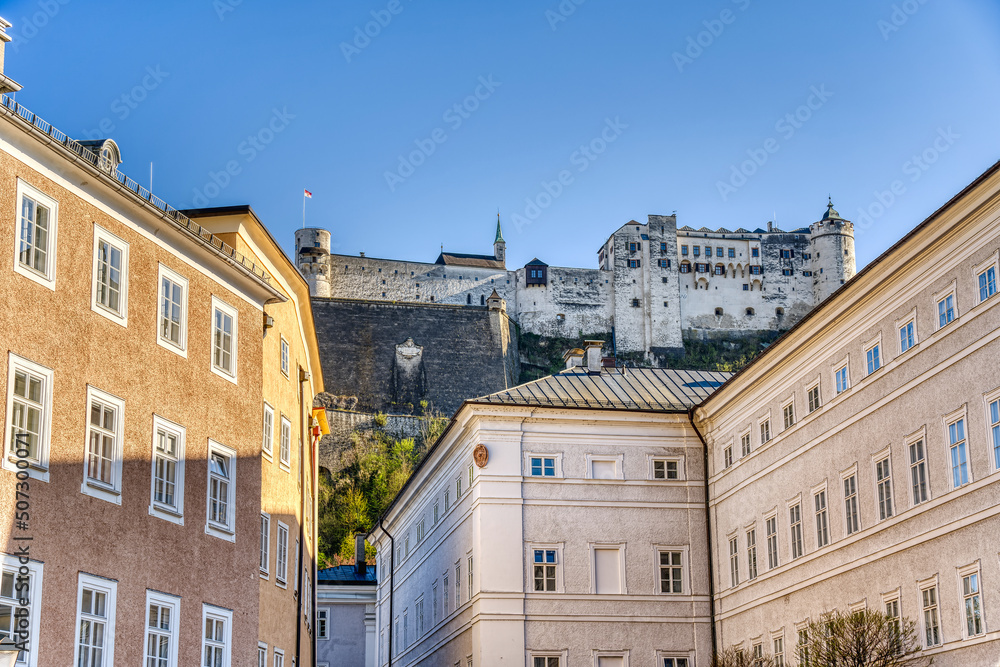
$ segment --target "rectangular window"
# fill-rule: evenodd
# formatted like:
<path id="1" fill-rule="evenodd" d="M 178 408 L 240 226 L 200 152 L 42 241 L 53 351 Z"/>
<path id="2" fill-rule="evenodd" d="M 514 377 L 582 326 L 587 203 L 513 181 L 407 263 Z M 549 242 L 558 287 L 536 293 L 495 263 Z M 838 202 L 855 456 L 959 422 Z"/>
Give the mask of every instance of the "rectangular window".
<path id="1" fill-rule="evenodd" d="M 989 402 L 989 413 L 990 429 L 994 451 L 994 463 L 997 470 L 1000 470 L 1000 400 Z"/>
<path id="2" fill-rule="evenodd" d="M 894 652 L 898 654 L 902 651 L 900 640 L 902 633 L 902 621 L 900 615 L 898 592 L 895 597 L 883 600 L 886 618 L 893 620 L 893 635 L 890 639 L 891 645 L 895 649 Z"/>
<path id="3" fill-rule="evenodd" d="M 424 630 L 423 599 L 415 601 L 414 609 L 415 613 L 415 628 L 416 632 L 414 636 L 418 637 L 422 636 Z"/>
<path id="4" fill-rule="evenodd" d="M 555 476 L 555 458 L 537 457 L 530 457 L 531 476 Z"/>
<path id="5" fill-rule="evenodd" d="M 720 258 L 724 257 L 724 249 L 721 247 L 717 247 L 716 250 L 716 255 L 719 259 Z"/>
<path id="6" fill-rule="evenodd" d="M 770 419 L 766 419 L 760 423 L 761 444 L 767 443 L 771 438 Z"/>
<path id="7" fill-rule="evenodd" d="M 16 667 L 37 667 L 37 640 L 39 629 L 39 612 L 41 604 L 42 564 L 30 560 L 24 565 L 20 564 L 17 557 L 0 554 L 0 638 L 11 636 L 19 627 L 29 631 L 31 640 L 28 645 L 29 651 L 20 651 L 15 662 Z M 28 614 L 21 619 L 16 615 L 19 611 L 27 609 Z M 21 604 L 26 600 L 26 605 Z"/>
<path id="8" fill-rule="evenodd" d="M 662 253 L 666 253 L 667 251 L 667 243 L 661 241 L 660 246 L 660 252 Z"/>
<path id="9" fill-rule="evenodd" d="M 922 503 L 928 499 L 928 492 L 926 462 L 923 439 L 921 439 L 909 444 L 908 448 L 910 464 L 912 496 L 914 505 Z"/>
<path id="10" fill-rule="evenodd" d="M 260 573 L 266 576 L 269 572 L 270 552 L 269 554 L 270 544 L 270 515 L 262 512 L 261 515 L 260 538 L 260 548 L 259 567 Z"/>
<path id="11" fill-rule="evenodd" d="M 733 460 L 732 446 L 727 446 L 724 451 L 724 468 L 728 468 L 732 466 Z"/>
<path id="12" fill-rule="evenodd" d="M 185 431 L 181 426 L 173 424 L 155 415 L 153 421 L 152 466 L 151 476 L 152 480 L 150 513 L 176 522 L 183 514 L 184 467 Z"/>
<path id="13" fill-rule="evenodd" d="M 467 559 L 467 563 L 468 593 L 467 593 L 469 601 L 471 601 L 473 596 L 473 556 L 469 555 Z"/>
<path id="14" fill-rule="evenodd" d="M 659 267 L 664 268 L 669 268 L 671 264 L 669 259 L 659 259 L 658 262 Z"/>
<path id="15" fill-rule="evenodd" d="M 593 460 L 589 462 L 591 467 L 590 474 L 591 479 L 616 479 L 619 477 L 618 472 L 618 461 L 614 460 Z"/>
<path id="16" fill-rule="evenodd" d="M 817 548 L 821 548 L 829 544 L 829 532 L 827 507 L 826 490 L 818 491 L 814 496 L 814 503 L 816 524 Z"/>
<path id="17" fill-rule="evenodd" d="M 710 246 L 705 246 L 705 255 L 707 258 L 711 258 L 712 254 L 712 247 Z"/>
<path id="18" fill-rule="evenodd" d="M 781 258 L 785 259 L 789 259 L 793 256 L 791 250 L 787 249 L 782 249 L 781 248 L 780 253 Z"/>
<path id="19" fill-rule="evenodd" d="M 900 337 L 900 352 L 903 353 L 907 351 L 913 347 L 915 343 L 915 333 L 914 322 L 910 321 L 900 327 L 899 331 Z"/>
<path id="20" fill-rule="evenodd" d="M 439 519 L 439 503 L 436 499 L 433 506 L 433 525 L 436 525 Z"/>
<path id="21" fill-rule="evenodd" d="M 116 582 L 80 573 L 77 604 L 77 639 L 74 664 L 86 667 L 111 667 L 114 663 Z"/>
<path id="22" fill-rule="evenodd" d="M 701 249 L 700 246 L 693 246 L 693 254 L 695 257 L 699 257 L 701 253 Z"/>
<path id="23" fill-rule="evenodd" d="M 719 264 L 714 267 L 714 274 L 717 275 L 724 275 L 725 273 L 725 269 L 723 265 Z"/>
<path id="24" fill-rule="evenodd" d="M 123 324 L 127 324 L 127 304 L 128 244 L 114 235 L 95 225 L 93 282 L 92 293 L 92 307 L 96 312 L 108 316 L 112 320 Z"/>
<path id="25" fill-rule="evenodd" d="M 178 623 L 180 598 L 147 590 L 146 595 L 146 609 L 145 660 L 144 667 L 177 667 L 178 655 Z M 264 651 L 266 656 L 266 645 Z"/>
<path id="26" fill-rule="evenodd" d="M 629 245 L 629 251 L 634 253 L 637 249 L 637 244 L 634 242 L 630 242 Z"/>
<path id="27" fill-rule="evenodd" d="M 462 494 L 462 480 L 461 476 L 458 476 L 455 481 L 456 491 L 456 499 L 460 498 Z"/>
<path id="28" fill-rule="evenodd" d="M 954 300 L 954 294 L 950 294 L 938 302 L 939 320 L 939 328 L 945 326 L 955 319 Z"/>
<path id="29" fill-rule="evenodd" d="M 10 353 L 9 362 L 7 417 L 9 442 L 7 454 L 4 458 L 4 468 L 16 472 L 15 462 L 19 459 L 25 459 L 33 469 L 47 471 L 50 435 L 53 371 Z"/>
<path id="30" fill-rule="evenodd" d="M 866 350 L 867 373 L 870 375 L 881 367 L 879 345 L 877 344 Z"/>
<path id="31" fill-rule="evenodd" d="M 736 256 L 735 252 L 735 248 L 728 248 L 728 257 L 731 258 L 735 258 Z"/>
<path id="32" fill-rule="evenodd" d="M 784 650 L 783 637 L 775 637 L 772 639 L 773 653 L 773 657 L 774 667 L 785 667 L 784 656 Z"/>
<path id="33" fill-rule="evenodd" d="M 836 371 L 836 387 L 837 395 L 845 391 L 849 388 L 848 367 L 845 365 Z"/>
<path id="34" fill-rule="evenodd" d="M 784 429 L 789 429 L 795 424 L 794 403 L 793 401 L 782 408 L 783 415 Z"/>
<path id="35" fill-rule="evenodd" d="M 560 657 L 556 656 L 533 656 L 532 661 L 532 667 L 560 667 Z"/>
<path id="36" fill-rule="evenodd" d="M 267 667 L 267 645 L 259 642 L 258 645 L 258 667 Z"/>
<path id="37" fill-rule="evenodd" d="M 808 390 L 807 394 L 808 402 L 808 411 L 811 413 L 815 411 L 821 407 L 820 394 L 820 389 L 818 384 Z"/>
<path id="38" fill-rule="evenodd" d="M 236 451 L 231 449 L 209 439 L 208 466 L 207 512 L 206 532 L 233 541 L 235 521 L 235 481 Z"/>
<path id="39" fill-rule="evenodd" d="M 858 510 L 857 485 L 856 475 L 852 475 L 844 479 L 845 516 L 846 524 L 846 531 L 848 535 L 854 534 L 860 530 Z"/>
<path id="40" fill-rule="evenodd" d="M 460 564 L 456 563 L 455 568 L 455 605 L 456 611 L 461 605 L 461 568 Z"/>
<path id="41" fill-rule="evenodd" d="M 793 274 L 793 270 L 791 269 L 783 269 L 782 272 L 784 276 L 792 276 Z"/>
<path id="42" fill-rule="evenodd" d="M 636 260 L 629 260 L 629 268 L 639 268 L 640 266 L 640 260 L 634 259 Z"/>
<path id="43" fill-rule="evenodd" d="M 689 659 L 682 657 L 665 657 L 663 660 L 663 667 L 689 667 Z"/>
<path id="44" fill-rule="evenodd" d="M 16 272 L 54 290 L 55 276 L 57 203 L 53 200 L 19 179 L 17 183 L 18 215 L 18 238 L 15 248 L 15 259 L 14 268 Z"/>
<path id="45" fill-rule="evenodd" d="M 237 311 L 233 308 L 213 297 L 212 354 L 212 371 L 235 382 L 237 375 Z"/>
<path id="46" fill-rule="evenodd" d="M 688 254 L 688 246 L 686 245 L 682 245 L 681 248 L 681 255 L 683 256 L 687 256 Z"/>
<path id="47" fill-rule="evenodd" d="M 281 649 L 275 648 L 274 653 L 274 660 L 273 667 L 284 667 L 284 651 Z"/>
<path id="48" fill-rule="evenodd" d="M 84 485 L 80 491 L 120 505 L 124 402 L 120 399 L 88 386 L 88 401 L 87 440 Z"/>
<path id="49" fill-rule="evenodd" d="M 683 590 L 683 576 L 682 553 L 678 551 L 659 551 L 659 558 L 660 592 L 663 593 L 682 594 Z"/>
<path id="50" fill-rule="evenodd" d="M 436 624 L 439 617 L 439 611 L 440 605 L 438 595 L 438 585 L 436 581 L 432 585 L 432 623 Z"/>
<path id="51" fill-rule="evenodd" d="M 941 644 L 940 628 L 937 595 L 937 586 L 932 586 L 921 591 L 925 641 L 925 647 L 931 647 Z"/>
<path id="52" fill-rule="evenodd" d="M 653 470 L 653 479 L 658 480 L 676 480 L 680 479 L 679 474 L 679 461 L 675 460 L 654 459 L 652 462 Z"/>
<path id="53" fill-rule="evenodd" d="M 980 302 L 983 302 L 996 293 L 996 281 L 995 268 L 991 267 L 978 275 L 979 292 Z"/>
<path id="54" fill-rule="evenodd" d="M 880 521 L 893 517 L 893 512 L 892 491 L 891 480 L 890 459 L 887 457 L 875 463 L 876 480 L 879 515 Z"/>
<path id="55" fill-rule="evenodd" d="M 751 249 L 751 257 L 755 258 L 759 257 L 760 253 L 758 247 L 754 247 L 752 248 Z"/>
<path id="56" fill-rule="evenodd" d="M 280 368 L 281 372 L 286 378 L 289 377 L 289 343 L 281 336 L 280 343 Z"/>
<path id="57" fill-rule="evenodd" d="M 973 572 L 962 576 L 962 587 L 965 613 L 967 638 L 980 635 L 984 632 L 982 616 L 982 607 L 979 576 L 979 572 Z"/>
<path id="58" fill-rule="evenodd" d="M 758 573 L 757 558 L 756 533 L 756 529 L 751 529 L 746 532 L 747 555 L 748 567 L 748 579 L 752 580 L 756 578 Z"/>
<path id="59" fill-rule="evenodd" d="M 286 584 L 287 580 L 289 533 L 288 526 L 278 520 L 277 525 L 276 556 L 276 567 L 275 580 L 280 585 Z"/>
<path id="60" fill-rule="evenodd" d="M 739 564 L 738 541 L 738 537 L 733 537 L 729 539 L 729 555 L 730 565 L 731 587 L 735 587 L 739 585 Z"/>
<path id="61" fill-rule="evenodd" d="M 970 482 L 966 445 L 964 422 L 964 418 L 950 423 L 948 427 L 952 474 L 953 488 L 957 488 Z"/>
<path id="62" fill-rule="evenodd" d="M 209 667 L 229 667 L 231 658 L 231 639 L 232 611 L 203 604 L 202 635 L 202 665 Z M 279 649 L 275 648 L 276 659 L 280 653 Z"/>
<path id="63" fill-rule="evenodd" d="M 291 427 L 291 422 L 282 414 L 280 422 L 280 443 L 279 458 L 280 464 L 286 467 L 290 466 Z"/>
<path id="64" fill-rule="evenodd" d="M 751 452 L 751 440 L 750 433 L 748 432 L 741 436 L 741 456 L 744 457 L 748 456 Z"/>
<path id="65" fill-rule="evenodd" d="M 766 528 L 766 532 L 768 559 L 768 565 L 769 569 L 773 569 L 779 566 L 778 549 L 778 543 L 776 521 L 776 516 L 771 516 L 765 520 Z"/>
<path id="66" fill-rule="evenodd" d="M 443 613 L 446 617 L 449 612 L 450 597 L 449 596 L 449 578 L 447 570 L 443 575 L 442 603 Z"/>
<path id="67" fill-rule="evenodd" d="M 622 582 L 622 568 L 621 558 L 622 554 L 620 548 L 603 548 L 595 547 L 593 551 L 594 565 L 594 592 L 598 594 L 619 594 L 623 593 Z"/>
<path id="68" fill-rule="evenodd" d="M 789 507 L 791 554 L 793 559 L 803 556 L 802 524 L 801 526 L 801 508 L 799 504 Z"/>
<path id="69" fill-rule="evenodd" d="M 269 405 L 264 402 L 263 419 L 263 437 L 262 450 L 266 455 L 271 456 L 273 449 L 274 409 Z"/>

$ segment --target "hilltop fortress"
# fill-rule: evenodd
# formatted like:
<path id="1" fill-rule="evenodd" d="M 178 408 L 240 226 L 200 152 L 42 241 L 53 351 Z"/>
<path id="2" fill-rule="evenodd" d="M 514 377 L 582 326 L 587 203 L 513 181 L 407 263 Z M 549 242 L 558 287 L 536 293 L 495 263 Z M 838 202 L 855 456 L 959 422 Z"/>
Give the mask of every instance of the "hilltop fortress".
<path id="1" fill-rule="evenodd" d="M 554 267 L 537 258 L 516 269 L 506 268 L 506 247 L 498 218 L 492 256 L 442 252 L 434 263 L 331 254 L 331 233 L 325 229 L 309 228 L 296 231 L 296 263 L 309 284 L 313 298 L 403 304 L 445 305 L 487 310 L 493 292 L 495 310 L 502 309 L 523 331 L 549 337 L 571 337 L 593 333 L 612 333 L 616 352 L 643 353 L 648 359 L 682 350 L 684 336 L 730 335 L 788 329 L 856 273 L 853 224 L 839 215 L 831 201 L 820 221 L 786 232 L 767 222 L 766 229 L 678 228 L 676 216 L 649 215 L 646 223 L 631 221 L 618 228 L 597 250 L 597 269 Z"/>

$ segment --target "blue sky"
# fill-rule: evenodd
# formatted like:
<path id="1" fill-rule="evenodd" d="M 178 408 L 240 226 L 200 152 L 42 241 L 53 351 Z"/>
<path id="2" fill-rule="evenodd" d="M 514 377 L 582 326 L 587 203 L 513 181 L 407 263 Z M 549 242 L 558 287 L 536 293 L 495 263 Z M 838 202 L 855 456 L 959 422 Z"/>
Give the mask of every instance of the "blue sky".
<path id="1" fill-rule="evenodd" d="M 860 269 L 1000 158 L 1000 4 L 985 0 L 846 0 L 836 3 L 712 0 L 707 2 L 574 0 L 499 3 L 411 0 L 264 3 L 247 0 L 147 1 L 3 0 L 0 15 L 13 23 L 5 72 L 25 86 L 17 100 L 75 138 L 107 133 L 121 145 L 125 172 L 144 184 L 154 162 L 154 192 L 178 208 L 250 203 L 288 251 L 302 219 L 302 189 L 310 189 L 306 223 L 331 229 L 336 252 L 432 262 L 441 246 L 456 252 L 490 252 L 498 208 L 508 244 L 508 267 L 539 257 L 552 265 L 596 267 L 596 249 L 613 230 L 629 220 L 678 211 L 678 225 L 755 228 L 774 218 L 786 230 L 818 220 L 830 193 L 841 215 L 855 221 Z"/>

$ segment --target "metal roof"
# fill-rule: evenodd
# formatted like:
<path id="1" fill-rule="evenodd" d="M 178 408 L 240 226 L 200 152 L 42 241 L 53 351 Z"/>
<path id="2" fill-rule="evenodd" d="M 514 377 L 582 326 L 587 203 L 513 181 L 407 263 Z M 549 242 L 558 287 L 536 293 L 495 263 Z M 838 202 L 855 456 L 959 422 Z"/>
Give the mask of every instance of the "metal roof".
<path id="1" fill-rule="evenodd" d="M 358 576 L 354 565 L 342 565 L 323 569 L 320 569 L 317 573 L 317 580 L 319 584 L 338 585 L 347 585 L 356 584 L 360 585 L 369 584 L 373 585 L 377 583 L 376 570 L 376 566 L 372 565 L 367 566 L 365 576 Z"/>
<path id="2" fill-rule="evenodd" d="M 700 404 L 729 378 L 733 373 L 666 369 L 626 368 L 603 368 L 600 373 L 589 373 L 585 367 L 574 367 L 563 372 L 485 396 L 469 400 L 468 403 L 538 406 L 544 407 L 685 412 L 691 407 Z"/>
<path id="3" fill-rule="evenodd" d="M 504 262 L 493 256 L 461 253 L 442 252 L 434 264 L 444 265 L 504 269 Z"/>

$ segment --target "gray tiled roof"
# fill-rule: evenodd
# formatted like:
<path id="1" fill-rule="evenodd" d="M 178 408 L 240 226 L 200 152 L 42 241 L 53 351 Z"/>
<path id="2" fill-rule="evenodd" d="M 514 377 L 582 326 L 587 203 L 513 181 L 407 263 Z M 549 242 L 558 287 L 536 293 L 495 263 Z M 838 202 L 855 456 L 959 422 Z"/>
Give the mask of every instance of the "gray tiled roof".
<path id="1" fill-rule="evenodd" d="M 376 569 L 375 565 L 367 565 L 365 576 L 358 576 L 354 565 L 342 565 L 318 570 L 317 575 L 317 579 L 320 584 L 345 585 L 346 584 L 377 584 Z"/>
<path id="2" fill-rule="evenodd" d="M 590 374 L 581 366 L 553 375 L 469 401 L 469 403 L 540 406 L 546 407 L 685 412 L 692 406 L 699 404 L 727 380 L 733 373 L 663 369 L 649 369 L 631 368 L 624 369 L 606 368 L 598 374 Z"/>

